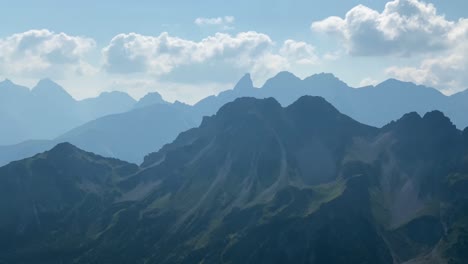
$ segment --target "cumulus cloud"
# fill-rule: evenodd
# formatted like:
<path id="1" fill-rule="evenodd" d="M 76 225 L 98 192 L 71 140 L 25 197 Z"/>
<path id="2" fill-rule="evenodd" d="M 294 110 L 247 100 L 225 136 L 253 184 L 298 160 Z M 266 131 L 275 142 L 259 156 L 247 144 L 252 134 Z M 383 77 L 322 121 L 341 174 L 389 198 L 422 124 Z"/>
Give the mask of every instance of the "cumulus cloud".
<path id="1" fill-rule="evenodd" d="M 251 73 L 256 84 L 260 84 L 279 71 L 288 70 L 295 72 L 310 72 L 310 67 L 319 63 L 320 59 L 314 47 L 306 42 L 289 39 L 281 43 L 275 43 L 268 35 L 252 31 L 234 34 L 216 33 L 199 40 L 194 40 L 177 37 L 165 32 L 155 36 L 150 36 L 133 33 L 116 35 L 99 53 L 94 40 L 90 38 L 58 33 L 46 30 L 33 30 L 16 34 L 0 39 L 0 74 L 5 77 L 17 79 L 31 83 L 40 78 L 49 77 L 66 83 L 79 98 L 94 94 L 96 87 L 105 87 L 108 82 L 116 79 L 132 81 L 143 80 L 151 80 L 151 84 L 163 85 L 175 89 L 177 83 L 186 90 L 198 87 L 212 87 L 204 90 L 206 95 L 215 91 L 215 87 L 227 88 L 237 78 L 247 72 Z M 132 88 L 139 85 L 119 85 L 124 89 L 139 90 Z M 91 62 L 89 55 L 102 55 Z M 142 91 L 151 87 L 147 84 Z M 200 90 L 193 93 L 204 94 Z M 88 89 L 82 86 L 95 87 Z"/>
<path id="2" fill-rule="evenodd" d="M 166 31 L 158 36 L 146 36 L 134 33 L 126 34 L 120 34 L 114 37 L 108 46 L 104 48 L 103 52 L 106 63 L 106 69 L 111 72 L 125 73 L 140 72 L 147 72 L 159 75 L 170 72 L 173 68 L 181 65 L 202 63 L 212 59 L 221 59 L 230 60 L 236 64 L 248 64 L 254 58 L 260 55 L 266 49 L 274 43 L 267 35 L 255 32 L 245 32 L 232 36 L 228 34 L 221 33 L 217 33 L 213 36 L 205 38 L 198 42 L 171 36 Z"/>
<path id="3" fill-rule="evenodd" d="M 404 80 L 435 87 L 447 93 L 452 93 L 467 88 L 468 78 L 465 74 L 468 70 L 468 19 L 460 19 L 456 21 L 447 20 L 443 15 L 438 14 L 436 7 L 432 4 L 417 0 L 393 0 L 386 4 L 384 10 L 380 12 L 361 5 L 355 7 L 348 11 L 344 18 L 334 16 L 312 23 L 311 29 L 317 32 L 322 32 L 339 38 L 350 55 L 361 56 L 399 56 L 408 57 L 413 55 L 421 61 L 418 66 L 395 66 L 387 68 L 385 72 L 389 76 Z"/>
<path id="4" fill-rule="evenodd" d="M 49 76 L 54 76 L 63 74 L 66 69 L 76 71 L 78 74 L 90 71 L 91 66 L 84 62 L 83 57 L 91 50 L 95 47 L 95 41 L 89 38 L 76 36 L 71 36 L 64 33 L 57 33 L 45 29 L 41 30 L 32 30 L 21 33 L 14 34 L 5 38 L 0 38 L 0 67 L 1 71 L 8 75 L 35 76 L 43 77 L 44 75 Z"/>
<path id="5" fill-rule="evenodd" d="M 440 52 L 430 54 L 424 58 L 418 66 L 414 67 L 401 67 L 397 66 L 386 68 L 386 73 L 391 76 L 404 80 L 435 87 L 448 94 L 460 91 L 468 88 L 468 75 L 465 73 L 468 72 L 468 19 L 460 19 L 455 23 L 454 21 L 452 30 L 448 34 L 448 40 L 451 42 L 449 48 Z"/>
<path id="6" fill-rule="evenodd" d="M 466 74 L 468 71 L 468 43 L 468 39 L 467 37 L 464 43 L 460 43 L 453 48 L 452 50 L 444 52 L 440 55 L 432 56 L 423 60 L 418 67 L 400 67 L 396 66 L 388 68 L 385 72 L 389 75 L 404 80 L 435 87 L 448 94 L 451 94 L 468 88 L 468 75 Z"/>
<path id="7" fill-rule="evenodd" d="M 318 56 L 316 54 L 315 48 L 311 45 L 301 41 L 296 41 L 289 39 L 284 42 L 284 44 L 280 50 L 280 54 L 287 58 L 289 62 L 290 61 L 297 64 L 310 65 L 317 64 L 319 60 Z"/>
<path id="8" fill-rule="evenodd" d="M 444 16 L 438 14 L 434 5 L 417 0 L 395 0 L 387 3 L 383 11 L 379 12 L 362 5 L 357 6 L 348 11 L 344 18 L 334 16 L 312 23 L 311 29 L 317 32 L 321 32 L 340 37 L 343 42 L 349 54 L 361 56 L 379 56 L 386 55 L 409 56 L 420 53 L 427 53 L 451 48 L 453 41 L 456 41 L 457 35 L 461 22 L 446 20 Z"/>
<path id="9" fill-rule="evenodd" d="M 172 36 L 165 32 L 157 36 L 146 36 L 134 33 L 120 34 L 114 37 L 108 46 L 103 49 L 105 68 L 108 72 L 124 74 L 137 73 L 147 73 L 157 76 L 164 76 L 176 70 L 191 67 L 197 71 L 200 67 L 223 68 L 228 75 L 229 69 L 245 71 L 249 71 L 258 76 L 270 75 L 277 71 L 287 69 L 295 65 L 308 65 L 317 63 L 318 58 L 315 54 L 315 48 L 306 43 L 289 40 L 285 41 L 279 49 L 268 35 L 251 31 L 243 32 L 233 35 L 222 33 L 218 33 L 198 41 L 194 41 Z"/>

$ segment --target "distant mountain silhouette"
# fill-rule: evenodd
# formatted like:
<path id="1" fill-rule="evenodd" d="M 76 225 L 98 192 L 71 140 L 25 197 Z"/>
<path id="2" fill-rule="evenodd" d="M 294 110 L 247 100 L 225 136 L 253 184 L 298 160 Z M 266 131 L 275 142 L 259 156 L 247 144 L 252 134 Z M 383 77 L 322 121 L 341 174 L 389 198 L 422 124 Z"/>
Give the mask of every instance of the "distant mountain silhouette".
<path id="1" fill-rule="evenodd" d="M 131 110 L 137 102 L 131 97 L 127 93 L 114 91 L 115 92 L 105 92 L 101 93 L 98 97 L 94 98 L 90 98 L 79 101 L 81 114 L 82 113 L 88 121 L 111 114 L 121 113 Z"/>
<path id="2" fill-rule="evenodd" d="M 157 92 L 153 92 L 147 94 L 138 101 L 134 106 L 134 108 L 141 108 L 157 104 L 167 104 L 167 102 L 163 100 L 162 96 L 158 93 Z"/>
<path id="3" fill-rule="evenodd" d="M 302 80 L 288 72 L 281 72 L 267 81 L 261 88 L 256 89 L 244 78 L 249 78 L 249 75 L 244 76 L 237 86 L 248 88 L 244 89 L 236 89 L 225 91 L 216 96 L 207 97 L 195 105 L 195 109 L 206 115 L 211 114 L 222 105 L 239 97 L 248 96 L 262 98 L 274 97 L 285 107 L 304 95 L 310 95 L 323 97 L 343 112 L 361 122 L 380 127 L 406 113 L 415 111 L 421 114 L 435 110 L 440 110 L 447 114 L 460 129 L 468 126 L 468 119 L 462 117 L 468 109 L 468 92 L 463 92 L 450 96 L 446 96 L 432 88 L 392 79 L 387 80 L 376 86 L 370 86 L 358 89 L 350 87 L 330 73 L 322 73 L 313 75 Z"/>
<path id="4" fill-rule="evenodd" d="M 131 97 L 124 93 L 104 93 L 95 98 L 78 101 L 74 99 L 60 86 L 49 79 L 43 79 L 38 82 L 37 85 L 30 90 L 28 88 L 16 85 L 8 80 L 0 82 L 0 122 L 4 125 L 0 131 L 0 145 L 8 145 L 32 139 L 52 139 L 73 128 L 86 122 L 105 115 L 127 111 L 132 108 L 135 102 Z"/>
<path id="5" fill-rule="evenodd" d="M 69 131 L 53 140 L 35 140 L 27 141 L 14 145 L 4 146 L 0 146 L 0 166 L 6 164 L 11 161 L 21 159 L 49 149 L 56 144 L 66 141 L 71 143 L 83 149 L 109 157 L 116 157 L 120 159 L 137 163 L 141 163 L 146 154 L 159 148 L 165 144 L 174 140 L 179 133 L 198 125 L 200 121 L 197 114 L 193 112 L 191 107 L 187 105 L 179 103 L 172 104 L 166 103 L 159 103 L 145 107 L 135 107 L 135 109 L 124 113 L 109 115 L 96 119 Z"/>
<path id="6" fill-rule="evenodd" d="M 179 133 L 198 125 L 194 116 L 189 106 L 181 104 L 166 104 L 157 104 L 123 113 L 106 116 L 87 123 L 60 136 L 54 141 L 59 142 L 68 141 L 84 149 L 103 155 L 117 158 L 134 162 L 141 162 L 145 153 L 158 149 L 163 145 L 174 140 Z"/>
<path id="7" fill-rule="evenodd" d="M 460 132 L 441 111 L 432 111 L 422 116 L 413 111 L 380 128 L 362 124 L 343 114 L 321 97 L 303 96 L 285 108 L 275 99 L 239 98 L 225 105 L 214 115 L 204 118 L 200 126 L 183 132 L 171 143 L 148 155 L 140 167 L 113 159 L 107 159 L 81 150 L 67 143 L 60 144 L 49 151 L 24 160 L 13 162 L 0 170 L 0 260 L 7 263 L 104 263 L 328 263 L 332 264 L 363 263 L 443 263 L 464 264 L 467 258 L 468 222 L 468 129 Z"/>
<path id="8" fill-rule="evenodd" d="M 468 126 L 468 120 L 465 115 L 468 111 L 468 92 L 463 92 L 447 97 L 435 89 L 406 82 L 390 79 L 376 86 L 370 86 L 358 89 L 350 87 L 330 73 L 315 74 L 302 80 L 289 72 L 280 72 L 264 84 L 262 88 L 255 88 L 249 74 L 244 75 L 232 90 L 227 90 L 215 96 L 210 96 L 202 100 L 193 106 L 184 105 L 179 107 L 165 103 L 160 95 L 156 93 L 149 94 L 132 106 L 134 110 L 140 109 L 137 119 L 136 114 L 126 113 L 108 118 L 98 119 L 59 136 L 58 141 L 44 142 L 42 148 L 37 141 L 24 142 L 16 146 L 8 146 L 0 147 L 0 165 L 5 164 L 18 158 L 25 157 L 35 154 L 38 150 L 43 151 L 48 150 L 50 146 L 63 140 L 69 141 L 84 149 L 96 152 L 101 155 L 110 156 L 137 163 L 142 162 L 144 156 L 150 148 L 158 149 L 175 137 L 182 131 L 199 124 L 203 116 L 208 116 L 213 114 L 225 104 L 241 97 L 249 97 L 264 98 L 273 97 L 284 106 L 291 104 L 300 97 L 304 95 L 322 96 L 339 110 L 362 123 L 380 127 L 391 121 L 396 119 L 409 112 L 416 112 L 421 115 L 436 110 L 446 113 L 460 129 Z M 151 108 L 145 106 L 162 104 L 167 106 Z M 23 88 L 16 91 L 17 97 L 25 92 Z M 17 116 L 9 120 L 21 120 L 21 116 Z M 112 109 L 123 113 L 123 108 Z M 141 142 L 154 142 L 149 145 Z M 126 105 L 122 103 L 114 104 L 109 105 Z M 38 123 L 38 127 L 46 126 Z M 144 128 L 150 125 L 150 129 Z"/>

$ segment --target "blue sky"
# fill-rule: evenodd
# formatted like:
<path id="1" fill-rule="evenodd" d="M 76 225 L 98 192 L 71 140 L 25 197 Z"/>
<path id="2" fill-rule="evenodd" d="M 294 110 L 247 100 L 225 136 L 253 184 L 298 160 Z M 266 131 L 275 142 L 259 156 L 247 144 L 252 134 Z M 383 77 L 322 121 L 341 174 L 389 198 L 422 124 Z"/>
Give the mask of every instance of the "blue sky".
<path id="1" fill-rule="evenodd" d="M 94 96 L 103 91 L 123 90 L 138 98 L 148 91 L 159 91 L 166 99 L 193 102 L 205 96 L 230 88 L 243 73 L 251 72 L 257 87 L 280 70 L 289 70 L 301 77 L 320 72 L 331 72 L 353 86 L 372 84 L 393 77 L 432 86 L 446 93 L 452 93 L 468 87 L 465 75 L 468 58 L 468 20 L 464 19 L 467 15 L 468 2 L 463 0 L 441 1 L 398 0 L 390 1 L 364 0 L 349 0 L 307 1 L 303 0 L 275 1 L 136 1 L 27 1 L 0 1 L 2 13 L 0 19 L 0 78 L 9 78 L 18 83 L 31 86 L 41 78 L 49 77 L 61 84 L 76 98 Z"/>

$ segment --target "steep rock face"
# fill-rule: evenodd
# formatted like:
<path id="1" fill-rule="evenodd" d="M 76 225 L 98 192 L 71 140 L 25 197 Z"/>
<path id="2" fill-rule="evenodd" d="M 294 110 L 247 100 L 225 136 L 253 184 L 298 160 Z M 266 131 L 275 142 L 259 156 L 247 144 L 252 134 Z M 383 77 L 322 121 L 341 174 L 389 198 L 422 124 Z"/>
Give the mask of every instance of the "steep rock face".
<path id="1" fill-rule="evenodd" d="M 221 263 L 463 263 L 466 259 L 467 195 L 468 164 L 467 131 L 461 132 L 440 112 L 432 112 L 422 116 L 413 112 L 380 129 L 361 124 L 342 114 L 322 98 L 307 96 L 284 108 L 274 99 L 241 98 L 222 107 L 216 115 L 204 118 L 200 126 L 180 134 L 174 142 L 147 156 L 141 167 L 86 153 L 66 144 L 38 156 L 0 168 L 0 186 L 4 187 L 5 197 L 21 191 L 14 183 L 17 178 L 31 186 L 39 176 L 47 180 L 38 190 L 46 189 L 48 195 L 28 197 L 28 202 L 0 203 L 0 210 L 11 212 L 0 223 L 5 246 L 8 240 L 19 241 L 11 247 L 2 247 L 1 261 L 31 263 L 39 257 L 45 263 L 64 262 L 87 263 Z M 14 230 L 22 230 L 21 216 L 24 209 L 31 229 L 24 237 Z M 47 212 L 50 225 L 47 229 L 35 222 L 35 207 L 41 220 Z"/>
<path id="2" fill-rule="evenodd" d="M 252 89 L 254 89 L 253 83 L 250 74 L 245 74 L 238 82 L 233 89 L 233 90 L 238 91 L 247 91 L 247 92 Z"/>

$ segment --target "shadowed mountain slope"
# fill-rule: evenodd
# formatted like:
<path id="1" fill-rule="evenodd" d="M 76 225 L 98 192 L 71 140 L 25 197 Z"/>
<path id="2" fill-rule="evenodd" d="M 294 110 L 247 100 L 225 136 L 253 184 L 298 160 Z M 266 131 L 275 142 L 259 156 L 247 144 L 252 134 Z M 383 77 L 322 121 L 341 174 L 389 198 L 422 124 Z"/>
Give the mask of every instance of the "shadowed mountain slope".
<path id="1" fill-rule="evenodd" d="M 435 111 L 424 114 L 410 113 L 380 129 L 362 124 L 341 113 L 322 98 L 306 96 L 284 108 L 274 99 L 240 98 L 222 107 L 216 115 L 204 118 L 200 126 L 182 133 L 171 143 L 154 153 L 148 155 L 140 167 L 84 152 L 68 144 L 62 144 L 48 152 L 0 168 L 1 200 L 14 199 L 0 204 L 0 210 L 9 213 L 2 215 L 0 227 L 5 238 L 0 260 L 5 262 L 38 263 L 70 262 L 79 263 L 221 263 L 464 263 L 466 256 L 468 189 L 468 133 L 460 131 L 441 112 Z M 35 183 L 39 178 L 44 183 L 24 199 L 18 193 Z"/>

